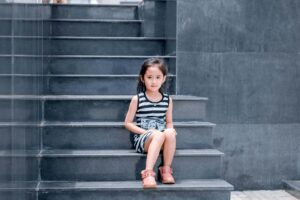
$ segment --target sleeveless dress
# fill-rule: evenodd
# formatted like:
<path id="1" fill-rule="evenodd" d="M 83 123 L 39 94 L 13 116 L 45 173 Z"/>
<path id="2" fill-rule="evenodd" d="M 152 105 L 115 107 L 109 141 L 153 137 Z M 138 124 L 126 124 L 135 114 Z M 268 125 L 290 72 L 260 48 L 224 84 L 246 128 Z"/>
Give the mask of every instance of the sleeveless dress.
<path id="1" fill-rule="evenodd" d="M 137 111 L 135 117 L 137 126 L 146 130 L 148 130 L 143 134 L 134 134 L 134 138 L 133 145 L 137 153 L 145 153 L 144 148 L 145 141 L 146 141 L 153 132 L 151 129 L 155 129 L 159 131 L 164 131 L 166 127 L 166 113 L 168 109 L 169 103 L 169 95 L 167 94 L 162 94 L 162 99 L 158 102 L 153 102 L 149 100 L 144 92 L 137 94 L 138 98 L 138 102 Z"/>

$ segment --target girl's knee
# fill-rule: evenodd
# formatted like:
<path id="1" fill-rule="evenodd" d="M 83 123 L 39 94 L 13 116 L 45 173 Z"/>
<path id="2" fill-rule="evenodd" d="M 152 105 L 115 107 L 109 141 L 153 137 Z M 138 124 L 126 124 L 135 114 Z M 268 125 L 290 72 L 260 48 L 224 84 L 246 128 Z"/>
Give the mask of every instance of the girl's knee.
<path id="1" fill-rule="evenodd" d="M 154 131 L 153 135 L 154 133 L 153 139 L 155 139 L 155 140 L 163 142 L 164 141 L 166 136 L 165 135 L 163 132 L 158 131 Z"/>
<path id="2" fill-rule="evenodd" d="M 166 138 L 175 138 L 177 133 L 175 132 L 177 131 L 173 128 L 169 128 L 164 131 Z"/>

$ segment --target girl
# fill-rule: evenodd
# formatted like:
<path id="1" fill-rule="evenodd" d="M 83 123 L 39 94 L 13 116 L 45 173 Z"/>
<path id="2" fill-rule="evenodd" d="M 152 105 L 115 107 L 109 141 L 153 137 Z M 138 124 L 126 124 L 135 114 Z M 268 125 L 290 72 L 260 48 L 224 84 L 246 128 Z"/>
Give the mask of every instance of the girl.
<path id="1" fill-rule="evenodd" d="M 140 71 L 137 89 L 138 94 L 132 98 L 125 121 L 125 127 L 134 134 L 134 147 L 138 153 L 147 153 L 146 168 L 141 171 L 141 175 L 144 188 L 156 188 L 155 173 L 153 170 L 155 164 L 158 158 L 160 151 L 163 150 L 163 166 L 159 167 L 162 183 L 167 184 L 174 184 L 175 181 L 172 175 L 172 170 L 171 166 L 176 148 L 176 132 L 173 127 L 172 114 L 173 103 L 171 97 L 168 95 L 163 93 L 163 89 L 166 81 L 167 73 L 167 68 L 162 59 L 152 58 L 145 61 L 142 66 Z M 133 122 L 135 117 L 136 123 Z"/>

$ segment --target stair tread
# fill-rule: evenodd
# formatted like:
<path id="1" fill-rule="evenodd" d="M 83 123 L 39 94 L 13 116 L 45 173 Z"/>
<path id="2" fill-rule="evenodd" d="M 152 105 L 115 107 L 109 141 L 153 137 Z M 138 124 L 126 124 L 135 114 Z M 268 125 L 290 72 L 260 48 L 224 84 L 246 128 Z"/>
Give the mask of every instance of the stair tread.
<path id="1" fill-rule="evenodd" d="M 129 100 L 131 99 L 133 95 L 0 95 L 0 100 L 2 99 L 29 100 Z M 203 97 L 199 97 L 188 95 L 172 95 L 170 96 L 174 99 L 172 100 L 196 100 L 207 101 L 208 99 L 209 98 Z"/>
<path id="2" fill-rule="evenodd" d="M 34 22 L 38 21 L 42 21 L 59 22 L 113 22 L 120 23 L 118 22 L 125 23 L 139 23 L 143 22 L 143 20 L 137 19 L 84 19 L 77 19 L 79 18 L 73 19 L 64 18 L 52 19 L 43 19 L 25 18 L 0 18 L 0 21 L 34 21 Z"/>
<path id="3" fill-rule="evenodd" d="M 72 40 L 76 39 L 81 40 L 132 40 L 151 41 L 170 40 L 174 40 L 177 38 L 165 37 L 104 37 L 86 36 L 18 36 L 2 35 L 0 38 L 5 38 L 3 39 L 10 38 L 31 39 L 64 39 L 68 40 L 68 39 Z"/>
<path id="4" fill-rule="evenodd" d="M 287 180 L 283 182 L 286 184 L 291 188 L 297 191 L 300 191 L 300 180 Z"/>
<path id="5" fill-rule="evenodd" d="M 85 182 L 87 181 L 42 181 L 38 182 L 34 181 L 17 181 L 15 182 L 4 182 L 0 183 L 0 190 L 20 190 L 24 189 L 29 190 L 87 190 L 131 190 L 142 189 L 141 181 L 102 181 L 98 182 L 92 181 Z M 220 179 L 188 179 L 186 180 L 177 180 L 175 185 L 170 185 L 162 184 L 158 182 L 158 186 L 156 190 L 229 190 L 233 190 L 233 186 L 224 180 Z"/>
<path id="6" fill-rule="evenodd" d="M 121 156 L 136 157 L 136 156 L 143 157 L 147 155 L 145 154 L 136 153 L 135 150 L 131 149 L 119 150 L 120 149 L 116 150 L 12 150 L 0 150 L 0 157 L 119 157 Z M 225 154 L 219 151 L 220 150 L 212 149 L 184 149 L 182 150 L 176 150 L 175 156 L 221 156 Z"/>
<path id="7" fill-rule="evenodd" d="M 55 19 L 43 19 L 25 18 L 0 18 L 0 21 L 42 21 L 59 22 L 107 22 L 126 23 L 140 23 L 144 21 L 142 20 L 124 19 L 82 19 L 78 18 L 74 19 L 63 18 Z"/>
<path id="8" fill-rule="evenodd" d="M 120 77 L 135 78 L 139 77 L 139 75 L 133 74 L 45 74 L 41 75 L 35 74 L 0 74 L 0 77 L 14 76 L 15 77 L 81 77 L 92 78 L 96 77 L 102 78 L 100 77 L 107 78 L 115 78 Z M 168 77 L 176 77 L 176 75 L 172 74 L 168 74 Z"/>
<path id="9" fill-rule="evenodd" d="M 165 55 L 159 56 L 139 55 L 25 55 L 17 54 L 13 55 L 5 54 L 1 54 L 0 57 L 12 57 L 12 56 L 16 57 L 20 57 L 39 58 L 45 57 L 50 58 L 81 58 L 79 59 L 86 58 L 129 58 L 127 59 L 136 58 L 157 58 L 176 58 L 176 56 L 171 56 Z"/>
<path id="10" fill-rule="evenodd" d="M 0 157 L 38 157 L 41 151 L 39 150 L 0 150 Z"/>
<path id="11" fill-rule="evenodd" d="M 83 126 L 87 127 L 91 126 L 95 126 L 100 127 L 100 126 L 107 127 L 107 126 L 112 127 L 117 127 L 124 126 L 124 122 L 52 122 L 46 121 L 48 122 L 44 122 L 44 126 L 79 126 L 79 127 Z M 174 122 L 174 126 L 183 127 L 205 127 L 211 127 L 215 126 L 215 124 L 207 122 L 196 121 L 193 121 L 189 122 Z M 0 125 L 1 127 L 1 122 Z"/>
<path id="12" fill-rule="evenodd" d="M 86 189 L 108 190 L 125 190 L 138 189 L 142 189 L 141 181 L 122 181 L 120 182 L 116 181 L 114 182 L 41 182 L 40 189 L 45 190 L 55 189 L 56 190 L 76 190 L 83 189 L 88 190 Z M 170 185 L 162 184 L 158 183 L 158 190 L 202 190 L 232 190 L 233 186 L 223 180 L 219 179 L 202 179 L 198 180 L 197 179 L 193 180 L 178 180 L 175 185 Z"/>
<path id="13" fill-rule="evenodd" d="M 53 121 L 55 122 L 49 121 L 45 121 L 47 122 L 34 123 L 28 122 L 0 122 L 0 127 L 20 126 L 35 126 L 42 127 L 49 126 L 53 126 L 82 127 L 122 127 L 124 126 L 124 122 L 100 122 L 102 121 L 96 122 L 83 121 L 81 122 L 61 122 Z M 175 127 L 213 127 L 216 125 L 214 124 L 209 122 L 195 121 L 192 121 L 188 122 L 174 122 Z"/>
<path id="14" fill-rule="evenodd" d="M 84 156 L 93 157 L 110 157 L 131 156 L 135 157 L 138 156 L 147 156 L 144 154 L 140 154 L 135 152 L 135 150 L 131 149 L 127 149 L 123 150 L 42 150 L 41 154 L 42 154 L 43 157 L 80 157 Z M 175 156 L 220 156 L 224 155 L 223 153 L 215 149 L 185 149 L 183 150 L 176 150 Z"/>

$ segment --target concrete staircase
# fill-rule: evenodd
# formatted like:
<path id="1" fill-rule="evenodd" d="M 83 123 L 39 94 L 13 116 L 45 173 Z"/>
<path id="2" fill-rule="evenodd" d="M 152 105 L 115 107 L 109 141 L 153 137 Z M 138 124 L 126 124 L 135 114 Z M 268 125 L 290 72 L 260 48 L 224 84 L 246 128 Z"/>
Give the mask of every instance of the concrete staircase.
<path id="1" fill-rule="evenodd" d="M 7 115 L 0 115 L 0 126 L 2 137 L 9 138 L 12 133 L 24 138 L 33 138 L 25 144 L 13 144 L 15 150 L 11 151 L 11 145 L 2 142 L 0 154 L 0 199 L 78 200 L 107 199 L 185 199 L 218 200 L 229 200 L 233 187 L 221 178 L 222 153 L 212 147 L 212 130 L 215 125 L 205 121 L 207 97 L 184 96 L 176 95 L 176 56 L 167 54 L 165 50 L 166 41 L 171 38 L 151 38 L 143 37 L 142 24 L 137 11 L 138 7 L 133 5 L 104 5 L 100 6 L 52 5 L 52 19 L 44 21 L 50 25 L 47 37 L 18 37 L 14 40 L 18 54 L 23 55 L 15 58 L 16 65 L 22 65 L 24 59 L 31 59 L 36 52 L 30 46 L 37 40 L 43 40 L 44 67 L 43 75 L 29 76 L 22 74 L 13 78 L 18 82 L 15 88 L 16 96 L 11 96 L 9 90 L 0 86 L 0 109 L 7 109 Z M 145 155 L 135 153 L 131 145 L 131 135 L 122 125 L 131 97 L 135 92 L 138 71 L 143 59 L 158 56 L 165 59 L 169 66 L 170 75 L 167 90 L 174 98 L 174 121 L 178 134 L 177 150 L 174 161 L 174 175 L 176 179 L 176 185 L 159 185 L 156 190 L 143 190 L 140 179 L 140 172 L 145 166 Z M 42 85 L 37 91 L 43 95 L 33 95 L 31 86 L 34 81 Z M 14 122 L 11 122 L 12 116 L 8 114 L 11 102 L 18 108 L 13 115 Z M 13 166 L 14 178 L 12 182 L 7 169 L 8 164 Z M 27 19 L 20 19 L 15 23 L 35 23 Z M 4 45 L 0 49 L 1 54 L 10 54 Z M 0 41 L 8 44 L 10 37 L 2 37 Z M 1 62 L 5 63 L 5 56 L 1 56 Z M 29 116 L 33 119 L 29 124 L 27 120 Z M 7 81 L 4 76 L 0 80 Z M 27 114 L 18 115 L 18 112 Z"/>

